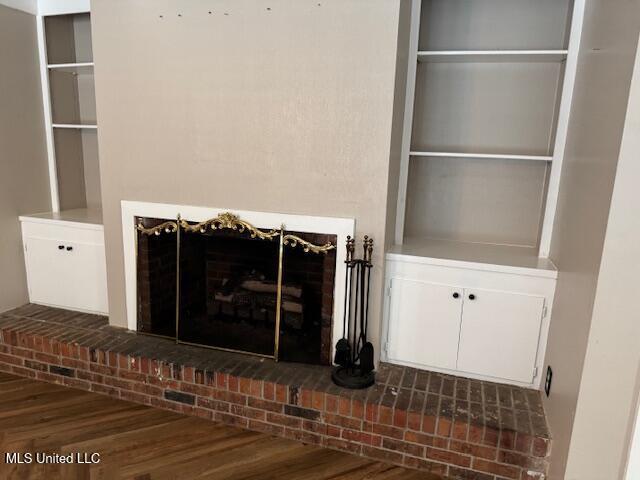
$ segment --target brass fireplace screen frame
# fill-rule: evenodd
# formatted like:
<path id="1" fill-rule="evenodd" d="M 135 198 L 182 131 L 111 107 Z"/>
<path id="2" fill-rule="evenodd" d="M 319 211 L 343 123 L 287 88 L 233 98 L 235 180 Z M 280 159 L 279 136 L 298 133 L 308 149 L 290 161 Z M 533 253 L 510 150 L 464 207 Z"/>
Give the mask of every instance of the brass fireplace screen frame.
<path id="1" fill-rule="evenodd" d="M 229 212 L 224 212 L 214 218 L 192 225 L 178 215 L 175 221 L 170 220 L 146 229 L 140 220 L 136 225 L 136 269 L 138 254 L 138 233 L 149 236 L 158 236 L 162 234 L 176 234 L 176 288 L 175 337 L 171 337 L 143 332 L 140 333 L 174 339 L 177 344 L 185 344 L 226 351 L 249 354 L 272 359 L 278 362 L 279 356 L 280 324 L 281 319 L 284 246 L 294 248 L 301 247 L 305 253 L 323 254 L 336 249 L 336 246 L 329 242 L 323 245 L 316 245 L 295 235 L 286 233 L 284 224 L 280 229 L 263 230 L 258 228 Z M 269 241 L 279 240 L 278 264 L 276 299 L 274 354 L 268 355 L 247 351 L 218 347 L 179 340 L 180 307 L 180 244 L 182 232 L 203 234 L 209 231 L 224 230 L 236 230 L 239 234 L 247 232 L 252 238 Z"/>

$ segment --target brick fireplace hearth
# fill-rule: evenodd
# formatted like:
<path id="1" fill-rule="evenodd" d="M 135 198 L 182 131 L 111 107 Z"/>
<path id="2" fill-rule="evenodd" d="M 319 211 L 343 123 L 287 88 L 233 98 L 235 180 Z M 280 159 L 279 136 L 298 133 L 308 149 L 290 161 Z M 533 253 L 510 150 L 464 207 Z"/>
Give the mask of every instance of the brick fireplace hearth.
<path id="1" fill-rule="evenodd" d="M 109 326 L 106 318 L 34 305 L 27 305 L 0 315 L 0 371 L 55 383 L 289 438 L 432 472 L 446 478 L 466 480 L 532 480 L 545 478 L 551 443 L 539 392 L 530 390 L 384 364 L 379 367 L 376 384 L 367 390 L 353 391 L 337 387 L 330 382 L 329 367 L 279 362 L 228 352 L 206 350 Z"/>

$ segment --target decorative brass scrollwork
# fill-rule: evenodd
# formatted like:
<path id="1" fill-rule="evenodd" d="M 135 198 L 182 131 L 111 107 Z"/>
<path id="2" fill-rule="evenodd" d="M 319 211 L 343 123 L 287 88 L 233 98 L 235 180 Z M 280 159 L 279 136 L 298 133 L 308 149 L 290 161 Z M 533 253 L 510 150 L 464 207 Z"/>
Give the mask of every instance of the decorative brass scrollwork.
<path id="1" fill-rule="evenodd" d="M 283 237 L 283 244 L 294 248 L 300 246 L 302 247 L 304 252 L 308 253 L 325 254 L 329 251 L 333 250 L 337 247 L 329 242 L 324 245 L 319 246 L 311 243 L 295 235 L 288 234 Z"/>
<path id="2" fill-rule="evenodd" d="M 186 232 L 195 232 L 204 233 L 209 229 L 213 230 L 230 229 L 242 233 L 246 231 L 250 234 L 251 238 L 257 238 L 265 240 L 271 240 L 279 236 L 281 232 L 274 229 L 267 231 L 260 230 L 249 223 L 240 219 L 238 216 L 228 212 L 220 213 L 216 218 L 211 219 L 192 225 L 185 220 L 181 220 L 180 225 Z"/>
<path id="3" fill-rule="evenodd" d="M 177 232 L 178 228 L 177 222 L 173 221 L 167 221 L 156 226 L 148 228 L 145 228 L 141 221 L 136 226 L 137 231 L 149 236 L 153 235 L 158 236 L 162 233 L 173 233 Z"/>
<path id="4" fill-rule="evenodd" d="M 292 248 L 301 247 L 305 253 L 325 254 L 330 251 L 336 249 L 336 246 L 329 242 L 323 245 L 316 245 L 296 235 L 290 234 L 284 234 L 284 228 L 280 230 L 275 229 L 267 230 L 262 230 L 241 219 L 236 215 L 229 212 L 224 212 L 214 218 L 195 224 L 191 224 L 185 220 L 180 218 L 176 221 L 167 221 L 156 226 L 147 228 L 140 222 L 136 225 L 136 229 L 140 232 L 149 236 L 154 235 L 158 236 L 162 233 L 176 233 L 179 227 L 186 232 L 193 233 L 205 233 L 209 230 L 213 231 L 218 230 L 227 229 L 236 231 L 240 233 L 248 232 L 252 238 L 256 238 L 264 240 L 272 240 L 283 235 L 283 244 Z"/>

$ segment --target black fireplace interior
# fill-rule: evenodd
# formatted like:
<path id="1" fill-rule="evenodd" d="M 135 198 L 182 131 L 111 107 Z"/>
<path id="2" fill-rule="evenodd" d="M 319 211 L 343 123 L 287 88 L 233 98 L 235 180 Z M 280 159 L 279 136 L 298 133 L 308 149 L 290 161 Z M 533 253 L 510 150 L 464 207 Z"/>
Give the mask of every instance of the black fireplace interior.
<path id="1" fill-rule="evenodd" d="M 205 233 L 180 231 L 180 298 L 177 337 L 180 342 L 270 356 L 275 354 L 277 297 L 280 241 L 278 237 L 268 240 L 251 237 L 250 233 L 227 229 L 209 230 Z M 324 253 L 305 252 L 301 246 L 284 245 L 279 342 L 279 360 L 315 364 L 330 364 L 331 335 L 336 254 L 334 250 Z M 138 331 L 176 338 L 176 265 L 177 233 L 147 236 L 138 232 Z M 336 241 L 336 236 L 287 232 L 317 245 Z M 143 225 L 148 228 L 164 222 L 160 219 L 143 219 Z"/>

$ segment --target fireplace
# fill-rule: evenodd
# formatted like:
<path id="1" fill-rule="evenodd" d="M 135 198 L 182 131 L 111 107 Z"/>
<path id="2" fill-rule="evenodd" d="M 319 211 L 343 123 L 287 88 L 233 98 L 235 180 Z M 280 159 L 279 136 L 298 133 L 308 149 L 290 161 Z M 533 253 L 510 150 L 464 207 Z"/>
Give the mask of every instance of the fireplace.
<path id="1" fill-rule="evenodd" d="M 285 361 L 327 365 L 331 363 L 336 309 L 336 273 L 339 253 L 337 247 L 339 234 L 287 229 L 283 223 L 275 228 L 258 228 L 232 213 L 224 212 L 210 219 L 202 221 L 188 220 L 179 216 L 174 219 L 143 216 L 134 216 L 136 252 L 136 329 L 141 333 L 169 337 L 180 343 L 253 354 Z"/>

